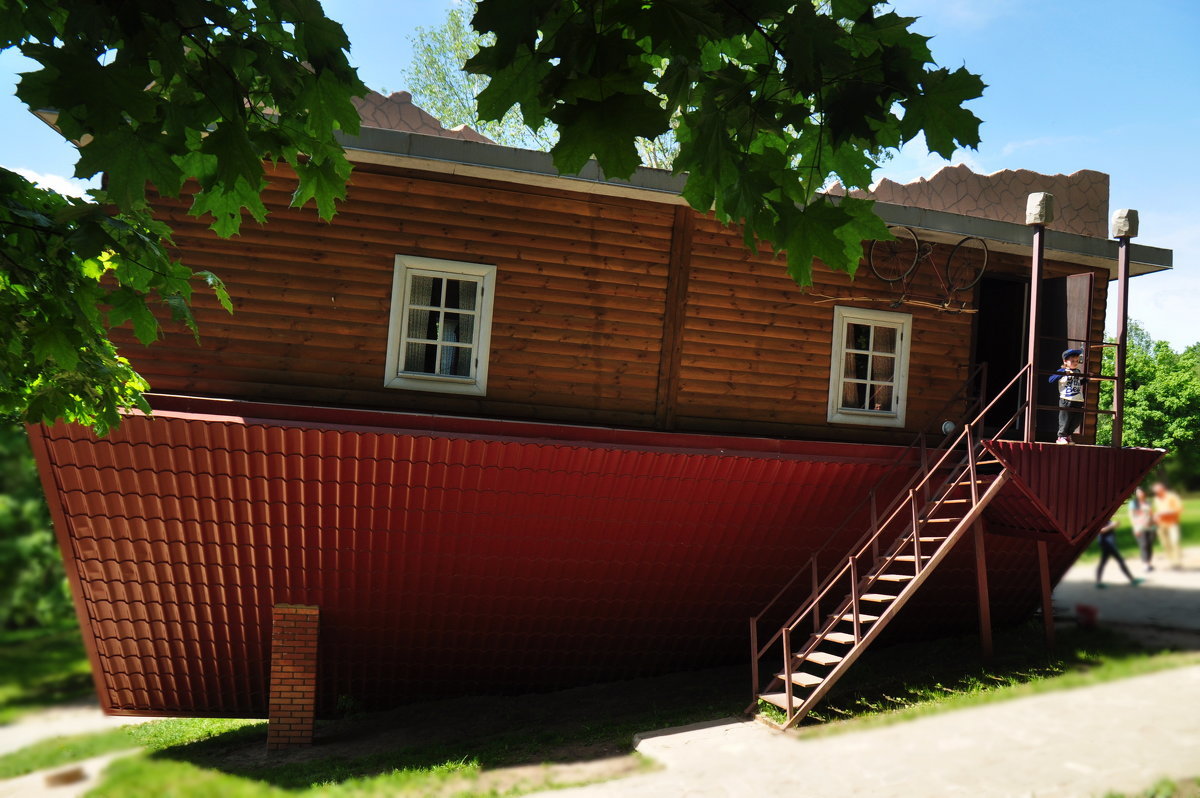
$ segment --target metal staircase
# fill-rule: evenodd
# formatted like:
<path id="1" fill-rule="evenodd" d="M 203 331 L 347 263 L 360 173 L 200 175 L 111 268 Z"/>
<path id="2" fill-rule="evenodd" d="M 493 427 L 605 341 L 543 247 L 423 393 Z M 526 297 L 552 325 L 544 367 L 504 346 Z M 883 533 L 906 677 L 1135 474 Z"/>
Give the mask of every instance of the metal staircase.
<path id="1" fill-rule="evenodd" d="M 1011 473 L 982 447 L 983 419 L 1002 397 L 1013 394 L 1027 370 L 1023 368 L 1003 391 L 952 439 L 939 448 L 941 455 L 916 473 L 867 531 L 821 580 L 817 571 L 818 551 L 797 575 L 812 574 L 812 591 L 799 608 L 760 646 L 757 629 L 797 578 L 793 579 L 750 624 L 755 702 L 746 711 L 757 712 L 760 699 L 779 708 L 786 714 L 781 729 L 796 724 L 817 704 L 916 592 L 958 542 L 971 530 L 987 505 L 1009 479 Z M 782 667 L 761 687 L 764 658 L 782 653 Z M 1024 413 L 1022 403 L 1013 416 L 988 438 L 1002 437 Z"/>

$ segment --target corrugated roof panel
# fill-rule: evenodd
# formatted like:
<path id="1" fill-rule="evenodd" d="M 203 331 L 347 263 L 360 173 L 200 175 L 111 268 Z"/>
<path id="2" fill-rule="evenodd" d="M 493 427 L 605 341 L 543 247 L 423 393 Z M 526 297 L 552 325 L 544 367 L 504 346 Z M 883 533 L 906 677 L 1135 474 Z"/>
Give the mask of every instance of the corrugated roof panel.
<path id="1" fill-rule="evenodd" d="M 327 708 L 343 694 L 375 707 L 457 692 L 541 689 L 737 660 L 745 654 L 745 621 L 827 540 L 899 449 L 598 430 L 596 440 L 554 439 L 559 427 L 448 419 L 449 433 L 429 429 L 439 420 L 421 415 L 421 430 L 385 425 L 379 412 L 357 427 L 302 420 L 241 419 L 168 410 L 153 418 L 131 417 L 106 440 L 63 425 L 44 430 L 45 462 L 62 484 L 59 507 L 87 617 L 94 619 L 105 705 L 117 711 L 261 716 L 265 711 L 271 605 L 282 602 L 319 604 L 322 609 L 321 693 Z M 859 523 L 838 531 L 830 557 L 863 534 Z M 482 662 L 490 675 L 485 686 L 465 680 Z M 694 440 L 707 448 L 670 447 L 672 440 Z"/>

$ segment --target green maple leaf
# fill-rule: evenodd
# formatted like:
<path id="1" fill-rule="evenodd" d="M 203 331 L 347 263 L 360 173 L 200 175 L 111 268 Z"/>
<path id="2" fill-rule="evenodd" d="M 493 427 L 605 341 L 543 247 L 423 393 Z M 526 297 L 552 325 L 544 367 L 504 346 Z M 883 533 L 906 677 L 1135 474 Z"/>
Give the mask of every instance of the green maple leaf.
<path id="1" fill-rule="evenodd" d="M 862 257 L 862 242 L 887 235 L 886 224 L 873 213 L 871 201 L 845 197 L 836 204 L 828 198 L 823 198 L 805 207 L 793 218 L 787 220 L 784 237 L 787 253 L 788 273 L 801 286 L 812 285 L 812 264 L 814 259 L 819 259 L 829 267 L 854 275 Z"/>
<path id="2" fill-rule="evenodd" d="M 640 92 L 636 94 L 616 94 L 599 101 L 582 100 L 555 108 L 549 118 L 558 126 L 559 140 L 551 151 L 556 167 L 560 172 L 574 174 L 581 170 L 593 154 L 608 177 L 628 178 L 641 163 L 633 140 L 638 136 L 652 137 L 665 128 L 668 122 L 668 114 L 651 95 Z"/>
<path id="3" fill-rule="evenodd" d="M 500 121 L 513 105 L 520 104 L 524 123 L 532 129 L 539 129 L 544 122 L 546 109 L 540 95 L 541 82 L 549 75 L 552 68 L 550 64 L 539 58 L 535 59 L 533 52 L 526 46 L 517 47 L 512 59 L 495 68 L 487 85 L 476 97 L 476 102 L 480 121 Z M 471 72 L 482 69 L 497 52 L 483 47 L 477 56 L 468 61 L 464 68 Z"/>
<path id="4" fill-rule="evenodd" d="M 978 76 L 960 68 L 953 72 L 943 69 L 928 72 L 921 82 L 922 92 L 912 95 L 904 102 L 905 112 L 901 127 L 907 141 L 924 128 L 928 149 L 949 159 L 956 148 L 955 140 L 962 146 L 974 147 L 978 145 L 980 119 L 961 105 L 967 101 L 981 96 L 986 86 Z"/>

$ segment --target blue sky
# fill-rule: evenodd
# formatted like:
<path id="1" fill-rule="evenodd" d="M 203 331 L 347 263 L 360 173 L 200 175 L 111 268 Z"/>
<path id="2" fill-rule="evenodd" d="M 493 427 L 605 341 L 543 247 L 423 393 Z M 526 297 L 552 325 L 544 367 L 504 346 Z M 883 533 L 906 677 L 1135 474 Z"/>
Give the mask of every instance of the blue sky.
<path id="1" fill-rule="evenodd" d="M 1200 24 L 1200 4 L 1190 0 L 986 0 L 898 0 L 892 6 L 902 14 L 922 17 L 914 29 L 933 37 L 931 47 L 937 63 L 951 68 L 966 65 L 990 86 L 971 107 L 984 121 L 981 147 L 953 158 L 980 173 L 1022 168 L 1054 174 L 1093 168 L 1111 176 L 1110 210 L 1132 207 L 1140 212 L 1141 232 L 1137 242 L 1174 249 L 1174 271 L 1139 277 L 1131 282 L 1130 313 L 1155 339 L 1166 340 L 1177 350 L 1200 341 L 1200 327 L 1191 315 L 1200 309 L 1200 222 L 1196 197 L 1200 175 L 1200 50 L 1193 41 Z M 454 0 L 326 0 L 326 12 L 345 26 L 352 43 L 352 58 L 365 82 L 375 89 L 403 90 L 400 72 L 408 63 L 414 29 L 437 26 Z M 18 71 L 28 68 L 20 57 L 7 51 L 0 58 L 0 165 L 40 175 L 52 184 L 73 172 L 75 152 L 11 96 Z M 878 174 L 903 182 L 931 175 L 948 162 L 910 145 Z"/>

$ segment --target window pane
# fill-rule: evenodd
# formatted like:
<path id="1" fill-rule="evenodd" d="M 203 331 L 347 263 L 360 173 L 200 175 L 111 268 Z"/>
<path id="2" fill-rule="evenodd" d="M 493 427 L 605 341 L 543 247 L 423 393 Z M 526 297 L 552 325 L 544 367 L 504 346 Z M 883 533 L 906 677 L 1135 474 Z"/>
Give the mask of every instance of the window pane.
<path id="1" fill-rule="evenodd" d="M 409 320 L 407 330 L 407 338 L 414 339 L 437 340 L 437 319 L 440 313 L 414 309 L 409 311 Z"/>
<path id="2" fill-rule="evenodd" d="M 875 334 L 873 351 L 884 353 L 896 353 L 897 333 L 896 328 L 884 326 L 878 326 L 874 328 Z"/>
<path id="3" fill-rule="evenodd" d="M 861 379 L 865 380 L 868 376 L 868 371 L 869 355 L 862 354 L 846 353 L 845 360 L 843 377 Z"/>
<path id="4" fill-rule="evenodd" d="M 445 342 L 474 343 L 474 316 L 465 314 L 445 313 L 443 317 L 443 321 L 440 340 Z"/>
<path id="5" fill-rule="evenodd" d="M 846 342 L 847 348 L 852 349 L 864 350 L 865 351 L 870 349 L 871 334 L 871 326 L 864 324 L 848 323 L 847 327 Z"/>
<path id="6" fill-rule="evenodd" d="M 436 373 L 436 361 L 437 347 L 430 344 L 409 343 L 406 347 L 404 361 L 401 366 L 401 371 L 430 374 Z"/>
<path id="7" fill-rule="evenodd" d="M 864 383 L 850 382 L 848 381 L 843 383 L 842 399 L 841 408 L 863 409 L 865 406 L 866 387 Z"/>
<path id="8" fill-rule="evenodd" d="M 441 304 L 441 279 L 415 274 L 412 278 L 409 300 L 409 305 L 436 306 Z"/>
<path id="9" fill-rule="evenodd" d="M 874 381 L 879 381 L 892 382 L 895 368 L 895 358 L 881 355 L 876 355 L 872 357 L 871 378 Z"/>
<path id="10" fill-rule="evenodd" d="M 477 282 L 466 280 L 448 279 L 446 283 L 446 292 L 445 307 L 450 308 L 469 310 L 474 310 L 476 306 Z"/>
<path id="11" fill-rule="evenodd" d="M 893 388 L 889 385 L 878 385 L 873 387 L 872 396 L 871 409 L 882 411 L 893 411 Z"/>
<path id="12" fill-rule="evenodd" d="M 466 377 L 471 375 L 471 367 L 472 349 L 465 347 L 443 346 L 442 350 L 442 360 L 439 371 L 441 375 Z"/>

